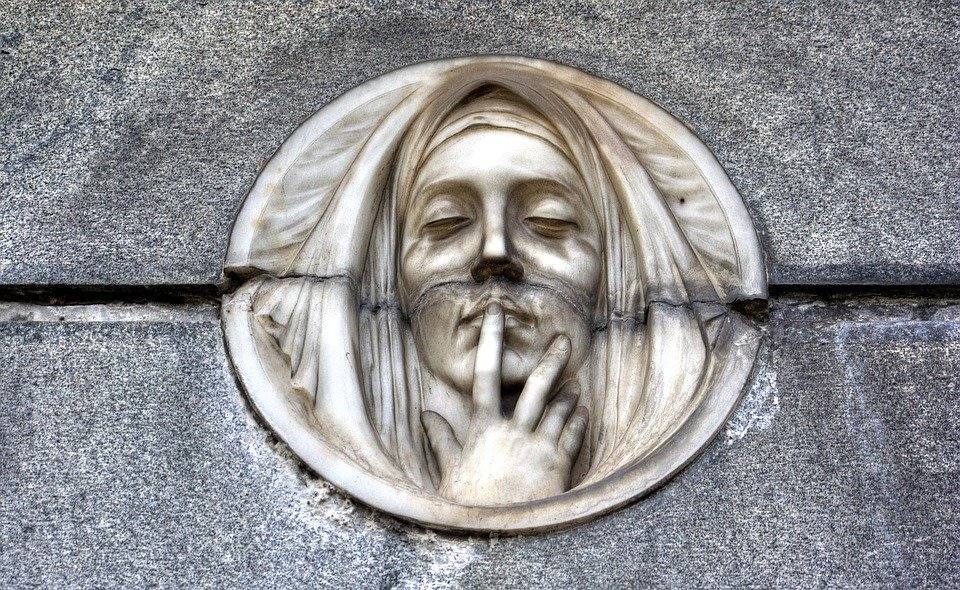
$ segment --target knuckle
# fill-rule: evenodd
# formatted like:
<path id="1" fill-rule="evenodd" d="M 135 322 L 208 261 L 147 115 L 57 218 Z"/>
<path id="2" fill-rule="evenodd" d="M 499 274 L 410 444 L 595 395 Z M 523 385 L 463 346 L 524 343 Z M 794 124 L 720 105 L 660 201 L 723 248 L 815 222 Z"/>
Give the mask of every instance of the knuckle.
<path id="1" fill-rule="evenodd" d="M 562 350 L 553 349 L 545 355 L 545 362 L 552 364 L 561 364 L 565 362 L 568 351 Z"/>
<path id="2" fill-rule="evenodd" d="M 551 379 L 559 373 L 560 364 L 551 362 L 549 363 L 542 363 L 531 372 L 530 378 L 536 377 L 542 379 Z"/>
<path id="3" fill-rule="evenodd" d="M 528 382 L 532 380 L 543 380 L 549 373 L 542 365 L 535 368 L 530 374 L 528 378 Z"/>
<path id="4" fill-rule="evenodd" d="M 485 378 L 489 377 L 494 374 L 494 369 L 491 363 L 476 363 L 474 372 L 477 378 Z"/>
<path id="5" fill-rule="evenodd" d="M 531 374 L 527 381 L 526 387 L 530 390 L 538 392 L 548 388 L 551 382 L 548 376 L 541 374 Z"/>
<path id="6" fill-rule="evenodd" d="M 480 371 L 484 372 L 486 374 L 494 374 L 499 372 L 500 364 L 496 360 L 491 358 L 492 359 L 487 359 L 483 362 L 479 363 L 475 368 Z"/>

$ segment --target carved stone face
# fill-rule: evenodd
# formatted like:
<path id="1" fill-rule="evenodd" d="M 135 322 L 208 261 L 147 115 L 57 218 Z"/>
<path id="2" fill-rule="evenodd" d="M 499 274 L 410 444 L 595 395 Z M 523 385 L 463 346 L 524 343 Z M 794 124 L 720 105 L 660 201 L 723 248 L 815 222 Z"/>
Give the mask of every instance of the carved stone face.
<path id="1" fill-rule="evenodd" d="M 565 334 L 571 339 L 572 351 L 567 377 L 581 365 L 590 345 L 595 307 L 602 280 L 601 236 L 582 177 L 566 156 L 552 144 L 534 135 L 508 129 L 476 126 L 440 144 L 427 158 L 414 181 L 403 223 L 399 267 L 402 306 L 409 315 L 422 363 L 435 375 L 462 393 L 469 394 L 480 323 L 487 303 L 497 300 L 506 312 L 502 381 L 505 391 L 522 386 L 556 335 Z"/>

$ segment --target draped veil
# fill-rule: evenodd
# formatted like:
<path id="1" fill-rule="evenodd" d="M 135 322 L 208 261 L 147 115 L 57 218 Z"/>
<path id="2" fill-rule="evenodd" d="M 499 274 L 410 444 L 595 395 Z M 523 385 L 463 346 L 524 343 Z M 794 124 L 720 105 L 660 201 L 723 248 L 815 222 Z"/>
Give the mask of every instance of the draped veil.
<path id="1" fill-rule="evenodd" d="M 765 297 L 765 277 L 755 233 L 738 195 L 708 151 L 681 124 L 651 103 L 619 87 L 556 64 L 512 57 L 489 57 L 422 64 L 367 83 L 324 108 L 287 141 L 261 175 L 238 217 L 226 263 L 227 271 L 256 279 L 248 299 L 254 327 L 286 369 L 288 404 L 298 405 L 322 442 L 361 469 L 410 490 L 432 495 L 438 475 L 419 419 L 425 378 L 397 293 L 397 246 L 408 186 L 442 119 L 479 89 L 495 87 L 514 96 L 549 122 L 590 188 L 590 203 L 602 229 L 604 273 L 598 322 L 590 359 L 579 375 L 590 415 L 589 431 L 574 478 L 575 486 L 587 486 L 640 463 L 665 443 L 718 388 L 718 380 L 756 350 L 756 331 L 726 305 L 735 300 Z M 742 383 L 750 369 L 735 367 Z"/>

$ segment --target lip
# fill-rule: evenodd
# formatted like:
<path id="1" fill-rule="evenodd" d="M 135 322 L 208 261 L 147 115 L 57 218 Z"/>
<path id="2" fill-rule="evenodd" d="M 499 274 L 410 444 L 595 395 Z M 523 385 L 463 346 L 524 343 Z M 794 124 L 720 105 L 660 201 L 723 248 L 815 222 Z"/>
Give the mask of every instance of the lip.
<path id="1" fill-rule="evenodd" d="M 499 303 L 503 311 L 505 318 L 505 327 L 509 328 L 521 325 L 532 325 L 534 321 L 533 317 L 518 307 L 513 301 L 505 297 L 487 296 L 482 298 L 477 302 L 469 307 L 466 313 L 462 315 L 460 323 L 470 325 L 481 323 L 486 310 L 489 304 L 494 302 Z"/>

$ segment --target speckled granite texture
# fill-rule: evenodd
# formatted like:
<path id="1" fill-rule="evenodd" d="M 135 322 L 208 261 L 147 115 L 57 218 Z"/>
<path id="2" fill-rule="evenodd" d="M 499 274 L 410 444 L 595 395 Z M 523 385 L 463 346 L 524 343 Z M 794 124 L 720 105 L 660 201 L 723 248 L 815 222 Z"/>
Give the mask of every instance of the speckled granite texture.
<path id="1" fill-rule="evenodd" d="M 477 53 L 517 53 L 560 61 L 620 83 L 656 101 L 689 124 L 715 152 L 751 207 L 769 256 L 773 284 L 960 283 L 960 67 L 960 5 L 954 2 L 725 2 L 721 3 L 455 2 L 177 2 L 77 3 L 30 1 L 3 3 L 0 15 L 0 284 L 204 284 L 217 282 L 232 217 L 263 162 L 298 123 L 331 98 L 370 77 L 421 60 Z"/>
<path id="2" fill-rule="evenodd" d="M 439 534 L 372 513 L 314 479 L 252 417 L 230 373 L 214 311 L 113 312 L 70 310 L 62 323 L 54 312 L 33 323 L 29 313 L 0 325 L 0 391 L 4 391 L 0 452 L 0 579 L 5 587 L 226 587 L 259 588 L 347 587 L 779 587 L 948 587 L 960 584 L 960 490 L 956 485 L 960 462 L 960 306 L 887 301 L 852 304 L 793 300 L 775 302 L 753 384 L 724 433 L 683 474 L 640 503 L 575 529 L 530 537 L 470 538 Z"/>
<path id="3" fill-rule="evenodd" d="M 0 330 L 0 588 L 611 587 L 827 587 L 960 588 L 960 299 L 960 214 L 960 5 L 955 2 L 713 2 L 709 3 L 465 2 L 75 2 L 0 2 L 0 300 Z M 516 53 L 568 63 L 636 90 L 687 122 L 715 153 L 748 203 L 767 253 L 772 285 L 799 285 L 792 296 L 777 288 L 769 317 L 759 317 L 767 334 L 750 387 L 726 429 L 690 467 L 656 493 L 616 513 L 572 529 L 529 537 L 467 537 L 435 533 L 361 507 L 313 476 L 253 416 L 226 361 L 215 299 L 231 220 L 262 165 L 298 123 L 335 96 L 368 78 L 417 61 L 478 53 Z M 56 307 L 32 305 L 86 297 L 102 305 Z M 207 302 L 160 306 L 185 295 L 205 295 Z M 823 285 L 852 285 L 844 296 L 826 296 Z M 863 284 L 887 285 L 867 294 Z"/>

